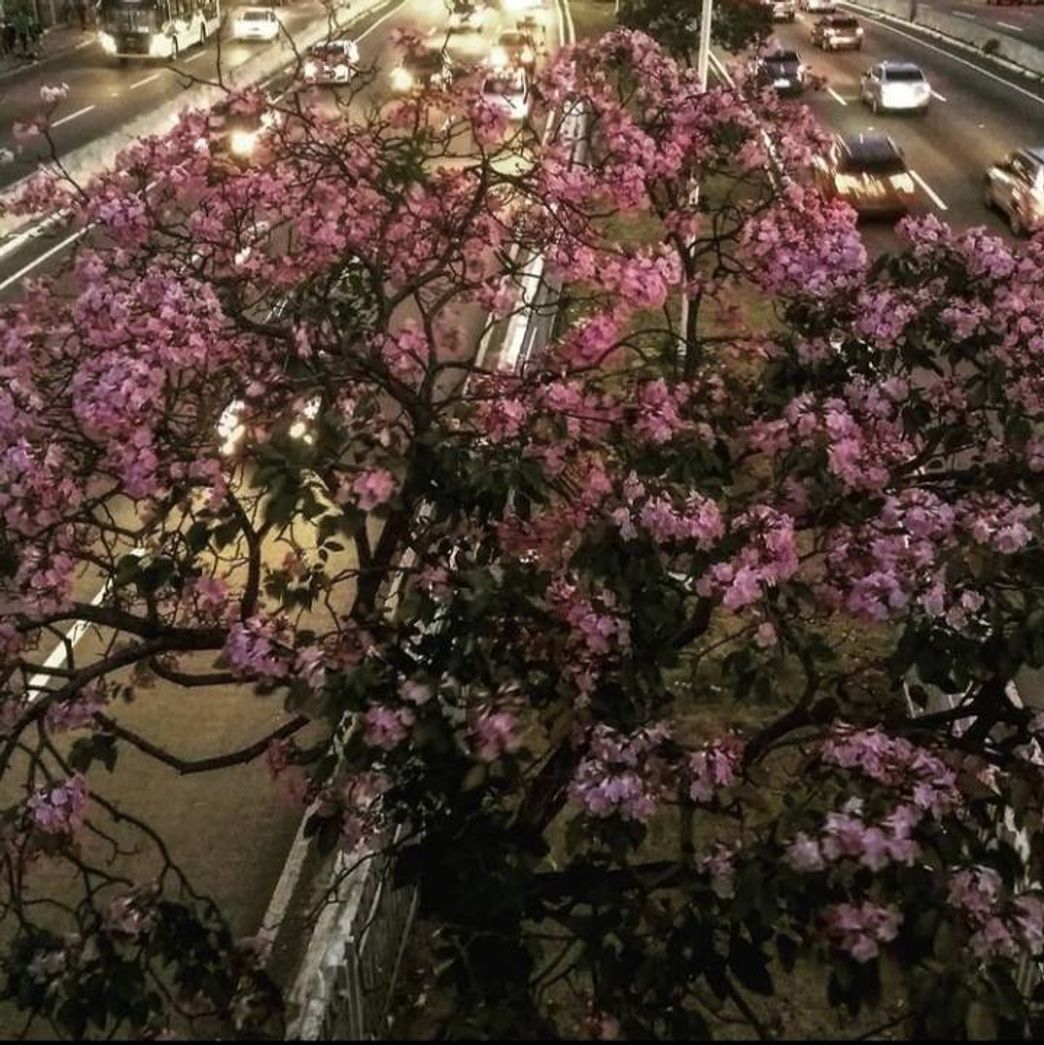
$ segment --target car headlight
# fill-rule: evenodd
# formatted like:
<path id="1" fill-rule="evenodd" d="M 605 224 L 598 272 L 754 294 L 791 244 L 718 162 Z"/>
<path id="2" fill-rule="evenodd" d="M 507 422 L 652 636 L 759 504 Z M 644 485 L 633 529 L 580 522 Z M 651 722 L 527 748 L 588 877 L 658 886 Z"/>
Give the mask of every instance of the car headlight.
<path id="1" fill-rule="evenodd" d="M 250 154 L 254 150 L 258 134 L 256 131 L 249 131 L 237 130 L 232 132 L 230 139 L 230 148 L 233 153 L 240 156 L 245 156 Z"/>
<path id="2" fill-rule="evenodd" d="M 360 56 L 358 46 L 353 43 L 347 51 L 347 59 L 350 64 L 354 65 L 358 63 Z"/>
<path id="3" fill-rule="evenodd" d="M 149 55 L 153 57 L 162 56 L 168 52 L 169 46 L 165 36 L 162 34 L 153 34 L 150 38 L 149 51 Z"/>
<path id="4" fill-rule="evenodd" d="M 505 49 L 499 46 L 493 48 L 490 54 L 490 64 L 496 68 L 502 68 L 506 66 L 508 62 L 508 56 Z"/>
<path id="5" fill-rule="evenodd" d="M 521 53 L 521 60 L 525 63 L 529 63 L 533 61 L 535 56 L 533 50 L 526 46 Z"/>
<path id="6" fill-rule="evenodd" d="M 856 36 L 860 38 L 864 37 L 863 36 L 863 28 L 861 27 L 857 27 L 856 30 Z"/>
<path id="7" fill-rule="evenodd" d="M 314 78 L 318 73 L 318 67 L 316 61 L 307 61 L 304 66 L 304 75 L 308 78 Z"/>
<path id="8" fill-rule="evenodd" d="M 895 175 L 891 177 L 891 182 L 894 188 L 903 193 L 909 194 L 913 194 L 915 190 L 915 186 L 912 176 L 905 174 Z"/>
<path id="9" fill-rule="evenodd" d="M 117 46 L 115 38 L 107 32 L 100 32 L 98 35 L 99 42 L 104 52 L 111 55 L 117 53 Z"/>
<path id="10" fill-rule="evenodd" d="M 394 69 L 391 74 L 392 87 L 396 90 L 401 91 L 406 91 L 412 88 L 414 81 L 413 76 L 404 68 L 400 66 Z"/>
<path id="11" fill-rule="evenodd" d="M 224 409 L 217 423 L 217 434 L 221 442 L 220 450 L 223 455 L 231 455 L 237 448 L 246 434 L 246 429 L 242 422 L 242 415 L 246 405 L 240 400 L 235 400 Z"/>

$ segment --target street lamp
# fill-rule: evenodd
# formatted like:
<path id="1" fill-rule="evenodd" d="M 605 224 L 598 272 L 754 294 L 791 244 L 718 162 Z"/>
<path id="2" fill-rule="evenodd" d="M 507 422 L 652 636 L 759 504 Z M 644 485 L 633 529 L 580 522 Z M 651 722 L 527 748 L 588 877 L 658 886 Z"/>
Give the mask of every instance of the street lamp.
<path id="1" fill-rule="evenodd" d="M 697 73 L 701 90 L 706 91 L 708 85 L 711 30 L 713 10 L 713 0 L 702 0 L 697 56 Z M 679 323 L 686 356 L 688 351 L 689 295 L 687 289 L 682 293 L 681 310 Z M 690 185 L 688 202 L 691 207 L 696 208 L 699 202 L 699 182 Z M 691 243 L 691 238 L 686 244 Z"/>

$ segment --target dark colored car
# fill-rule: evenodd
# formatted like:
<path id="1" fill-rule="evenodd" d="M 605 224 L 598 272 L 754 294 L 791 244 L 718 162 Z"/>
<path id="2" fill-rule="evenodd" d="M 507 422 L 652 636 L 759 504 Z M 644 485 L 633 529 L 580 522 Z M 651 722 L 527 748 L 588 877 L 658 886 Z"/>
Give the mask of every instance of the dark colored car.
<path id="1" fill-rule="evenodd" d="M 228 158 L 241 165 L 250 164 L 253 160 L 257 142 L 262 134 L 279 126 L 283 120 L 283 114 L 275 109 L 265 109 L 259 112 L 236 112 L 230 103 L 220 103 L 211 110 L 209 121 L 212 133 L 213 151 L 217 154 Z"/>
<path id="2" fill-rule="evenodd" d="M 863 29 L 854 17 L 841 14 L 831 14 L 818 20 L 813 26 L 811 32 L 811 40 L 814 45 L 824 50 L 854 49 L 861 50 L 863 38 Z"/>
<path id="3" fill-rule="evenodd" d="M 455 69 L 448 55 L 443 50 L 433 48 L 422 51 L 411 51 L 404 55 L 400 63 L 391 72 L 391 86 L 394 93 L 401 94 L 420 93 L 427 89 L 438 89 L 447 87 L 452 83 L 455 73 Z"/>
<path id="4" fill-rule="evenodd" d="M 756 68 L 757 82 L 761 87 L 771 87 L 780 95 L 802 93 L 806 85 L 806 68 L 795 50 L 778 50 L 762 56 L 758 61 Z"/>
<path id="5" fill-rule="evenodd" d="M 532 34 L 519 30 L 507 30 L 500 34 L 491 52 L 490 63 L 493 68 L 520 67 L 525 69 L 531 76 L 534 72 L 537 56 L 537 45 Z"/>
<path id="6" fill-rule="evenodd" d="M 813 174 L 818 188 L 825 196 L 842 199 L 855 209 L 860 216 L 905 215 L 917 200 L 916 185 L 898 145 L 887 135 L 867 133 L 835 138 L 827 153 L 814 161 Z"/>

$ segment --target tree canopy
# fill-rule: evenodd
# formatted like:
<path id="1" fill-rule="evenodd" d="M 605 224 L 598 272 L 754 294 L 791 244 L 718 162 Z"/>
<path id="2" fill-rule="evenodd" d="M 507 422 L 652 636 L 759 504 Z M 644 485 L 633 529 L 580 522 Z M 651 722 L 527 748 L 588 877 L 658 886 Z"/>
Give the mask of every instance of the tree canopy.
<path id="1" fill-rule="evenodd" d="M 194 773 L 266 757 L 279 786 L 256 802 L 299 801 L 321 849 L 387 847 L 398 879 L 418 885 L 451 1036 L 709 1037 L 737 1022 L 763 1037 L 783 1033 L 773 1001 L 813 982 L 821 1006 L 921 1036 L 1039 1035 L 1039 1003 L 1018 978 L 1044 944 L 1039 875 L 1041 720 L 1011 697 L 1016 674 L 1044 663 L 1040 502 L 1044 481 L 1044 240 L 1015 247 L 980 230 L 954 232 L 932 217 L 905 220 L 896 252 L 868 259 L 850 210 L 811 189 L 807 166 L 824 141 L 805 111 L 739 86 L 705 90 L 651 38 L 625 29 L 561 53 L 536 77 L 533 114 L 516 128 L 471 80 L 379 107 L 360 97 L 334 109 L 295 89 L 275 105 L 248 91 L 231 104 L 260 123 L 250 162 L 234 161 L 214 115 L 190 111 L 169 134 L 138 142 L 87 186 L 41 178 L 20 204 L 90 228 L 65 272 L 28 284 L 18 302 L 0 306 L 0 460 L 5 998 L 71 1037 L 184 1027 L 202 1016 L 231 1020 L 242 1034 L 279 1034 L 281 1002 L 256 945 L 238 940 L 146 823 L 132 825 L 160 856 L 157 875 L 135 882 L 101 856 L 120 813 L 107 799 L 105 772 L 129 749 Z M 121 724 L 121 697 L 157 700 L 155 682 L 177 688 L 227 686 L 285 702 L 286 722 L 268 738 L 213 736 L 222 753 L 200 767 Z M 555 317 L 547 341 L 509 366 L 503 323 L 533 305 L 535 257 L 544 259 L 537 308 Z M 78 896 L 40 902 L 52 867 L 70 868 Z M 91 638 L 49 654 L 75 624 Z M 570 114 L 583 116 L 586 148 L 577 153 Z"/>

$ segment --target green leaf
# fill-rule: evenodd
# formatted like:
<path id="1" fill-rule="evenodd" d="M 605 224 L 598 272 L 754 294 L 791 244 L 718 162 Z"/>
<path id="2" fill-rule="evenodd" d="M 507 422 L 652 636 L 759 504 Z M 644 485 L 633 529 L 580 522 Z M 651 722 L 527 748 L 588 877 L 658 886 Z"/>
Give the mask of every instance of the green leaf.
<path id="1" fill-rule="evenodd" d="M 743 986 L 756 993 L 767 996 L 774 994 L 774 986 L 767 967 L 767 959 L 762 950 L 742 937 L 736 936 L 731 940 L 728 962 L 729 968 Z"/>

